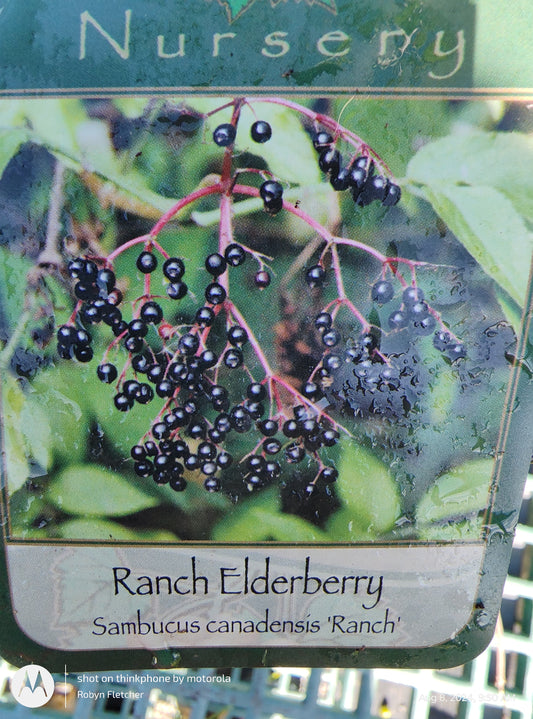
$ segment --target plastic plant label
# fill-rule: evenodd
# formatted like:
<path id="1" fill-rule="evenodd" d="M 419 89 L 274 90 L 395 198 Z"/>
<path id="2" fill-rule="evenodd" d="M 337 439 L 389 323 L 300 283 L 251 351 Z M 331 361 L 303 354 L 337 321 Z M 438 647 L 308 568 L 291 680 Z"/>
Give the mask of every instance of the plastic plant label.
<path id="1" fill-rule="evenodd" d="M 0 102 L 0 330 L 3 547 L 0 650 L 11 662 L 57 669 L 304 664 L 308 666 L 447 666 L 463 663 L 488 645 L 497 616 L 524 482 L 533 449 L 531 327 L 532 122 L 526 101 L 532 94 L 502 69 L 501 86 L 481 86 L 477 78 L 491 75 L 474 51 L 474 29 L 482 49 L 490 17 L 468 4 L 402 6 L 323 0 L 303 3 L 183 2 L 117 4 L 71 2 L 60 16 L 48 0 L 35 1 L 32 14 L 6 3 L 0 25 L 14 36 L 0 50 L 5 71 Z M 301 31 L 312 28 L 313 46 Z"/>

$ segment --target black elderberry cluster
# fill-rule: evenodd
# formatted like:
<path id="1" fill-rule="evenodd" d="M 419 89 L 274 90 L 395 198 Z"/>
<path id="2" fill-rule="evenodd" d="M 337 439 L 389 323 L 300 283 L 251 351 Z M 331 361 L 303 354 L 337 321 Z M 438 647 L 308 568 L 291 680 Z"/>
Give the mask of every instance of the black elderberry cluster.
<path id="1" fill-rule="evenodd" d="M 222 475 L 235 461 L 225 447 L 228 436 L 254 433 L 258 436 L 257 447 L 242 466 L 241 477 L 248 489 L 259 488 L 281 475 L 282 463 L 296 464 L 309 454 L 318 462 L 320 470 L 314 481 L 332 482 L 336 477 L 336 469 L 324 467 L 317 453 L 321 448 L 334 446 L 340 437 L 331 422 L 309 408 L 321 393 L 314 382 L 307 382 L 302 392 L 311 404 L 294 409 L 294 419 L 284 421 L 268 416 L 270 402 L 265 384 L 248 380 L 245 397 L 235 398 L 231 382 L 225 385 L 224 378 L 245 365 L 245 349 L 249 341 L 248 330 L 237 322 L 224 323 L 221 319 L 206 343 L 201 336 L 217 322 L 219 305 L 226 301 L 226 285 L 220 278 L 231 268 L 240 266 L 246 259 L 246 251 L 237 243 L 232 243 L 221 253 L 210 253 L 204 261 L 209 278 L 204 291 L 205 302 L 195 309 L 193 322 L 176 327 L 162 349 L 154 350 L 149 330 L 164 323 L 163 308 L 154 298 L 142 297 L 135 303 L 134 317 L 126 319 L 120 306 L 122 299 L 112 270 L 89 259 L 78 258 L 69 263 L 69 273 L 74 282 L 74 293 L 80 301 L 74 320 L 58 329 L 58 351 L 63 358 L 86 362 L 94 357 L 86 325 L 108 325 L 114 337 L 108 350 L 96 369 L 98 380 L 115 387 L 113 402 L 117 411 L 130 412 L 136 404 L 146 405 L 158 398 L 164 403 L 142 441 L 131 449 L 135 473 L 141 477 L 152 477 L 157 484 L 168 484 L 174 491 L 183 491 L 187 485 L 184 472 L 198 471 L 204 478 L 204 487 L 211 492 L 223 490 Z M 177 256 L 164 259 L 162 268 L 167 294 L 171 299 L 181 299 L 189 293 L 183 278 L 186 270 L 184 261 Z M 136 268 L 143 274 L 153 274 L 161 263 L 150 249 L 143 249 L 136 258 Z M 120 344 L 129 356 L 121 370 L 110 358 L 111 347 Z M 269 285 L 271 275 L 263 269 L 256 272 L 255 283 L 260 289 Z"/>
<path id="2" fill-rule="evenodd" d="M 415 348 L 411 347 L 404 352 L 391 353 L 384 357 L 376 348 L 372 349 L 375 340 L 368 342 L 368 335 L 362 335 L 358 340 L 350 343 L 342 353 L 328 355 L 324 360 L 323 364 L 329 378 L 326 391 L 328 398 L 337 405 L 359 417 L 379 416 L 391 419 L 397 419 L 408 416 L 423 392 L 424 384 L 421 377 L 420 359 Z"/>
<path id="3" fill-rule="evenodd" d="M 399 308 L 393 311 L 388 318 L 388 325 L 390 330 L 397 330 L 408 328 L 416 335 L 428 335 L 434 332 L 437 322 L 435 317 L 424 298 L 424 293 L 419 287 L 407 286 L 402 292 L 402 303 Z M 372 299 L 382 305 L 391 301 L 394 296 L 392 285 L 386 281 L 381 281 L 372 286 Z"/>
<path id="4" fill-rule="evenodd" d="M 187 485 L 183 475 L 187 471 L 197 471 L 204 475 L 204 487 L 211 492 L 219 491 L 224 487 L 220 474 L 234 464 L 235 457 L 223 447 L 230 434 L 242 435 L 257 431 L 261 437 L 258 449 L 248 456 L 241 469 L 241 478 L 250 490 L 263 487 L 281 475 L 283 459 L 288 465 L 301 462 L 307 453 L 314 454 L 322 447 L 333 447 L 339 439 L 339 434 L 330 423 L 302 406 L 295 408 L 294 419 L 287 420 L 280 426 L 279 420 L 269 417 L 265 418 L 267 393 L 264 384 L 254 382 L 248 383 L 245 400 L 235 404 L 231 403 L 229 390 L 223 384 L 213 384 L 205 373 L 207 368 L 192 360 L 187 362 L 173 360 L 167 367 L 172 378 L 181 375 L 178 392 L 174 391 L 172 396 L 176 398 L 165 413 L 152 424 L 149 439 L 142 444 L 135 445 L 131 451 L 136 475 L 143 477 L 152 476 L 157 484 L 168 484 L 176 491 L 183 491 Z M 337 473 L 334 467 L 323 467 L 315 480 L 330 483 L 336 480 Z"/>
<path id="5" fill-rule="evenodd" d="M 418 286 L 408 286 L 403 289 L 401 305 L 388 316 L 388 326 L 384 332 L 376 328 L 349 342 L 343 350 L 338 350 L 342 337 L 341 332 L 333 326 L 333 319 L 330 313 L 322 311 L 315 318 L 315 325 L 326 348 L 315 382 L 307 390 L 315 402 L 324 396 L 334 405 L 353 412 L 357 416 L 366 417 L 372 415 L 394 418 L 407 417 L 424 390 L 423 369 L 416 347 L 418 338 L 433 334 L 433 345 L 451 362 L 467 357 L 465 346 L 446 330 L 440 329 L 435 331 L 437 320 L 434 312 L 425 300 L 423 291 Z M 373 302 L 384 306 L 395 298 L 394 286 L 386 280 L 379 280 L 372 287 L 371 294 Z M 307 282 L 313 286 L 317 273 L 313 272 L 311 281 L 309 268 L 306 275 Z"/>
<path id="6" fill-rule="evenodd" d="M 265 438 L 261 444 L 261 454 L 254 453 L 247 457 L 245 468 L 245 480 L 250 488 L 262 487 L 282 474 L 281 462 L 272 458 L 278 456 L 288 464 L 293 465 L 302 462 L 308 454 L 315 455 L 322 447 L 333 447 L 339 441 L 339 434 L 330 421 L 309 406 L 299 405 L 293 409 L 293 417 L 280 422 L 272 418 L 258 421 L 256 426 Z M 338 473 L 334 466 L 322 466 L 315 480 L 307 486 L 306 493 L 311 494 L 317 482 L 328 484 L 337 480 Z M 251 384 L 248 391 L 248 397 L 262 395 L 264 390 L 263 385 Z"/>
<path id="7" fill-rule="evenodd" d="M 332 348 L 337 346 L 341 340 L 341 333 L 333 325 L 333 320 L 332 315 L 328 312 L 325 311 L 318 314 L 315 319 L 315 327 L 320 333 L 322 344 L 327 348 Z M 331 355 L 326 355 L 325 359 L 330 356 Z"/>
<path id="8" fill-rule="evenodd" d="M 385 176 L 380 174 L 375 174 L 375 166 L 371 157 L 364 155 L 351 157 L 345 166 L 341 153 L 335 146 L 335 140 L 331 134 L 325 131 L 318 131 L 313 138 L 313 145 L 319 153 L 318 163 L 321 170 L 329 176 L 330 183 L 334 190 L 339 191 L 350 190 L 354 201 L 360 207 L 366 206 L 375 201 L 379 201 L 384 206 L 394 206 L 399 202 L 401 195 L 401 188 Z"/>
<path id="9" fill-rule="evenodd" d="M 388 316 L 388 328 L 393 331 L 404 329 L 416 336 L 425 336 L 433 334 L 433 346 L 440 351 L 451 361 L 466 357 L 466 349 L 463 343 L 458 341 L 450 332 L 440 329 L 436 330 L 437 324 L 436 316 L 426 301 L 422 289 L 411 285 L 403 289 L 401 305 Z M 372 300 L 380 305 L 384 305 L 392 301 L 395 295 L 392 283 L 386 280 L 380 280 L 372 286 Z"/>
<path id="10" fill-rule="evenodd" d="M 358 415 L 374 413 L 384 414 L 397 413 L 399 403 L 403 412 L 405 398 L 412 402 L 414 392 L 409 387 L 417 387 L 416 372 L 413 368 L 413 364 L 405 364 L 392 354 L 386 357 L 379 352 L 379 339 L 373 332 L 363 333 L 354 341 L 349 342 L 344 350 L 337 348 L 341 341 L 341 333 L 333 327 L 333 319 L 329 312 L 320 312 L 315 319 L 315 326 L 321 335 L 323 344 L 331 351 L 325 351 L 317 375 L 317 380 L 303 390 L 317 402 L 323 395 L 334 405 L 348 406 Z M 399 393 L 397 400 L 394 396 L 400 389 L 402 384 L 409 388 L 407 392 Z"/>
<path id="11" fill-rule="evenodd" d="M 64 325 L 59 328 L 57 333 L 58 353 L 61 358 L 65 359 L 69 359 L 74 356 L 79 362 L 87 362 L 91 360 L 93 356 L 93 350 L 91 346 L 91 336 L 82 328 L 77 328 L 73 326 Z"/>
<path id="12" fill-rule="evenodd" d="M 125 326 L 121 324 L 122 315 L 118 307 L 122 299 L 120 291 L 115 287 L 116 279 L 112 270 L 105 267 L 101 268 L 91 260 L 83 258 L 78 258 L 71 261 L 68 266 L 69 276 L 75 280 L 74 293 L 81 305 L 78 315 L 79 324 L 71 323 L 60 326 L 57 332 L 58 353 L 61 358 L 66 359 L 76 358 L 79 362 L 89 362 L 93 356 L 93 350 L 91 346 L 92 338 L 86 330 L 86 326 L 102 321 L 109 325 L 117 335 L 125 331 Z"/>

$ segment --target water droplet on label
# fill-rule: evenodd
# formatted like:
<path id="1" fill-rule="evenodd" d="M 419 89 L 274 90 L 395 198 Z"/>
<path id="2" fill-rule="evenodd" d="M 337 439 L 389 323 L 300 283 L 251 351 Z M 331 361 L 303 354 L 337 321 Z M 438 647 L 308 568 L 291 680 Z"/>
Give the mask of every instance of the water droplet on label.
<path id="1" fill-rule="evenodd" d="M 481 629 L 485 629 L 489 627 L 491 623 L 491 618 L 488 612 L 481 610 L 476 614 L 474 621 L 476 626 Z"/>

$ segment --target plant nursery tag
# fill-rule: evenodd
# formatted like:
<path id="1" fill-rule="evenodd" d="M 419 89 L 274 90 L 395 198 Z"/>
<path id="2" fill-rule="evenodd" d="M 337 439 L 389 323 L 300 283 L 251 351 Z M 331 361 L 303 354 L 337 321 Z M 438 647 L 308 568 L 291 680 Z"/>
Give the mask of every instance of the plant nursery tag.
<path id="1" fill-rule="evenodd" d="M 118 2 L 29 0 L 22 5 L 6 0 L 0 10 L 0 315 L 2 523 L 0 652 L 14 664 L 37 663 L 52 671 L 139 667 L 294 665 L 319 666 L 449 666 L 463 663 L 488 645 L 496 620 L 533 443 L 532 289 L 533 58 L 518 57 L 511 38 L 525 20 L 511 7 L 503 19 L 490 3 L 374 0 L 131 0 Z"/>

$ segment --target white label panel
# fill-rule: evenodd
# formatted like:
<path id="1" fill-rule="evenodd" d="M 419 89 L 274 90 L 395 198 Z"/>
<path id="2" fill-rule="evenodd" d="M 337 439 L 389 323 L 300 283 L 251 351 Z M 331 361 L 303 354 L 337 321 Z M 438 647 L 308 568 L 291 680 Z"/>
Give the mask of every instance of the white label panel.
<path id="1" fill-rule="evenodd" d="M 469 620 L 475 601 L 484 548 L 481 544 L 451 546 L 377 547 L 200 547 L 176 548 L 9 545 L 7 551 L 15 617 L 25 634 L 42 645 L 63 650 L 188 647 L 208 646 L 411 647 L 432 646 L 453 638 Z"/>

